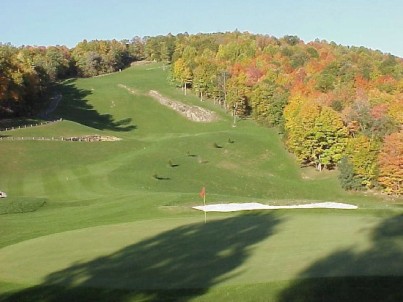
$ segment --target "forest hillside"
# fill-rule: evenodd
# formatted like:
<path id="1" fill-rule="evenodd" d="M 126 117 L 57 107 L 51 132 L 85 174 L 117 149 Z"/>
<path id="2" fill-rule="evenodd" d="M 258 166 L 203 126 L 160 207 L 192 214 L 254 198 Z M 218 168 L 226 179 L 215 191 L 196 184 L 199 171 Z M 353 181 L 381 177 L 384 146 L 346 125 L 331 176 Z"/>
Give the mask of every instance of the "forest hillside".
<path id="1" fill-rule="evenodd" d="M 82 41 L 71 49 L 64 46 L 38 47 L 16 47 L 0 44 L 0 118 L 21 116 L 26 117 L 36 116 L 46 107 L 54 92 L 51 88 L 58 80 L 73 77 L 90 77 L 121 70 L 135 61 L 146 60 L 166 62 L 171 69 L 172 80 L 186 92 L 189 88 L 200 97 L 200 101 L 208 100 L 218 104 L 234 115 L 234 119 L 251 118 L 270 127 L 277 127 L 284 138 L 285 146 L 294 154 L 302 166 L 313 166 L 318 170 L 339 168 L 341 185 L 345 188 L 354 190 L 375 189 L 400 196 L 403 192 L 403 131 L 403 59 L 362 47 L 350 47 L 317 40 L 307 43 L 294 36 L 276 37 L 237 32 L 193 35 L 184 34 L 149 37 L 120 41 Z"/>

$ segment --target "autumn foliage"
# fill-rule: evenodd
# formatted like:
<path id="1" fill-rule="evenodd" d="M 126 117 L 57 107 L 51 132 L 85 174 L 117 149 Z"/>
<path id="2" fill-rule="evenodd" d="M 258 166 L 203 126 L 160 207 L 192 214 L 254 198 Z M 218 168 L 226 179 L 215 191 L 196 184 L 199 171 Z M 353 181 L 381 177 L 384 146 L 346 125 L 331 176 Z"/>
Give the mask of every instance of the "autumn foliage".
<path id="1" fill-rule="evenodd" d="M 35 115 L 48 102 L 50 89 L 58 80 L 77 76 L 88 77 L 116 71 L 125 67 L 131 62 L 137 58 L 134 48 L 138 43 L 137 39 L 132 42 L 131 47 L 122 41 L 97 41 L 88 41 L 84 40 L 72 49 L 62 46 L 37 47 L 25 46 L 17 48 L 7 44 L 0 44 L 0 117 L 25 116 Z M 129 52 L 132 47 L 133 52 Z"/>
<path id="2" fill-rule="evenodd" d="M 219 105 L 238 118 L 251 117 L 265 125 L 278 128 L 284 139 L 285 146 L 294 153 L 301 165 L 314 167 L 319 170 L 336 168 L 342 162 L 341 176 L 343 187 L 353 189 L 381 189 L 392 194 L 402 194 L 402 169 L 403 77 L 403 59 L 361 47 L 349 47 L 318 40 L 306 43 L 295 36 L 276 37 L 236 32 L 191 35 L 183 34 L 142 38 L 136 37 L 129 41 L 81 41 L 73 50 L 62 47 L 38 48 L 23 47 L 18 49 L 7 45 L 0 45 L 0 113 L 11 111 L 18 113 L 31 111 L 45 94 L 50 83 L 61 78 L 71 76 L 92 76 L 117 70 L 126 66 L 133 60 L 145 59 L 165 62 L 171 69 L 172 80 L 186 92 L 190 89 L 203 101 L 210 100 Z"/>
<path id="3" fill-rule="evenodd" d="M 387 192 L 401 195 L 403 192 L 403 132 L 396 132 L 384 138 L 384 143 L 380 151 L 378 156 L 379 168 L 379 182 L 385 187 Z"/>
<path id="4" fill-rule="evenodd" d="M 403 98 L 403 59 L 361 47 L 347 47 L 317 40 L 306 44 L 296 36 L 286 36 L 279 39 L 274 37 L 234 32 L 228 33 L 189 35 L 180 35 L 175 38 L 175 46 L 172 54 L 173 78 L 190 88 L 203 100 L 209 98 L 239 117 L 252 117 L 265 125 L 278 127 L 284 138 L 285 146 L 295 154 L 302 166 L 314 166 L 319 170 L 336 168 L 343 157 L 351 167 L 351 177 L 346 177 L 355 183 L 344 187 L 349 188 L 375 189 L 381 187 L 388 193 L 401 194 L 401 174 L 397 173 L 398 167 L 396 162 L 399 157 L 387 149 L 390 139 L 397 143 L 396 134 L 402 126 Z"/>

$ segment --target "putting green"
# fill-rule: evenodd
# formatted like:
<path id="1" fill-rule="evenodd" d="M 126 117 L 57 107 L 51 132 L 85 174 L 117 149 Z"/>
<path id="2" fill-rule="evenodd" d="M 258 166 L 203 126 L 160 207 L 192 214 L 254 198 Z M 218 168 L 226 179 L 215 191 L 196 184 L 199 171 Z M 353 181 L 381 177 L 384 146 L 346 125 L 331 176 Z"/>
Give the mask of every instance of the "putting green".
<path id="1" fill-rule="evenodd" d="M 306 267 L 336 251 L 348 250 L 350 254 L 361 254 L 373 248 L 372 233 L 383 219 L 374 217 L 349 215 L 339 210 L 327 215 L 324 211 L 321 215 L 305 211 L 300 213 L 261 213 L 257 212 L 238 216 L 224 216 L 210 215 L 205 225 L 202 217 L 150 220 L 94 227 L 44 236 L 6 247 L 0 250 L 0 279 L 10 282 L 30 284 L 56 284 L 135 289 L 211 287 L 215 285 L 248 284 L 293 279 L 300 275 Z M 317 277 L 328 276 L 372 275 L 395 275 L 399 273 L 391 260 L 378 255 L 376 264 L 372 263 L 370 272 L 364 265 L 339 268 L 331 271 L 318 270 Z"/>

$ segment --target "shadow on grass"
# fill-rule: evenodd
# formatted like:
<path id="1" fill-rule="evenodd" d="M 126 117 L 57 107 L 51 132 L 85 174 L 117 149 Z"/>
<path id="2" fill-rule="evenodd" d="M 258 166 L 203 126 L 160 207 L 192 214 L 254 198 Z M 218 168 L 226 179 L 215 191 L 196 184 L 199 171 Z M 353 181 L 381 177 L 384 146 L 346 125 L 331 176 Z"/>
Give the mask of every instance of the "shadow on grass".
<path id="1" fill-rule="evenodd" d="M 154 179 L 159 180 L 171 180 L 171 178 L 169 177 L 160 176 L 156 174 L 154 174 L 153 177 Z"/>
<path id="2" fill-rule="evenodd" d="M 125 248 L 112 254 L 98 258 L 89 262 L 79 263 L 60 271 L 50 274 L 42 284 L 28 289 L 0 296 L 0 301 L 129 301 L 133 300 L 150 301 L 187 301 L 205 293 L 214 285 L 231 278 L 235 275 L 234 270 L 243 264 L 253 251 L 253 246 L 273 234 L 280 220 L 270 214 L 257 215 L 249 214 L 230 218 L 183 226 L 179 227 Z"/>
<path id="3" fill-rule="evenodd" d="M 403 301 L 403 215 L 399 215 L 386 220 L 377 227 L 372 235 L 373 244 L 371 248 L 363 252 L 356 252 L 349 250 L 341 250 L 317 262 L 300 274 L 300 279 L 296 281 L 288 288 L 283 291 L 279 298 L 279 302 L 288 302 L 297 301 L 301 302 L 322 301 L 334 302 L 339 301 L 350 302 L 357 301 L 381 301 L 386 302 Z"/>
<path id="4" fill-rule="evenodd" d="M 62 95 L 62 100 L 57 111 L 61 118 L 79 123 L 86 126 L 101 130 L 126 131 L 124 132 L 131 131 L 137 128 L 135 125 L 131 125 L 133 119 L 129 118 L 115 121 L 112 115 L 108 114 L 100 114 L 85 98 L 92 93 L 90 90 L 78 89 L 75 84 L 75 79 L 65 81 L 59 88 L 60 92 Z"/>

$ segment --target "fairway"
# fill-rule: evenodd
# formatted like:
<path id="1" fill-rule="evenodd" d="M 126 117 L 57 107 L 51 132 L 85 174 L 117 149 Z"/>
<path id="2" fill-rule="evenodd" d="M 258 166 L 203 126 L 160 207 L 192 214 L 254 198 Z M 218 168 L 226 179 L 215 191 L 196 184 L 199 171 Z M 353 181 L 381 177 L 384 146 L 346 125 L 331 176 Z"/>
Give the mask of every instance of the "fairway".
<path id="1" fill-rule="evenodd" d="M 344 192 L 338 183 L 336 171 L 301 170 L 292 155 L 285 151 L 277 131 L 260 126 L 250 120 L 239 120 L 234 128 L 232 118 L 211 102 L 202 102 L 194 95 L 185 96 L 167 80 L 168 74 L 158 62 L 134 67 L 103 77 L 65 80 L 56 89 L 64 96 L 54 114 L 64 120 L 53 124 L 4 132 L 9 137 L 79 137 L 89 135 L 113 136 L 122 140 L 110 142 L 7 140 L 0 141 L 0 190 L 8 193 L 7 202 L 19 205 L 2 209 L 0 217 L 0 301 L 26 300 L 67 301 L 72 297 L 79 301 L 140 301 L 312 301 L 311 295 L 323 295 L 331 301 L 348 300 L 331 290 L 334 286 L 343 286 L 352 299 L 357 294 L 372 302 L 380 296 L 370 294 L 373 288 L 379 286 L 377 293 L 390 302 L 403 297 L 403 201 L 380 195 Z M 206 188 L 207 204 L 253 202 L 280 207 L 301 204 L 335 202 L 359 206 L 354 210 L 328 209 L 287 209 L 225 213 L 208 213 L 205 224 L 204 214 L 191 208 L 204 204 L 198 193 L 202 187 Z M 148 94 L 153 89 L 166 98 L 213 111 L 218 118 L 210 122 L 194 122 L 160 103 Z M 326 282 L 316 287 L 309 281 L 318 279 Z"/>

